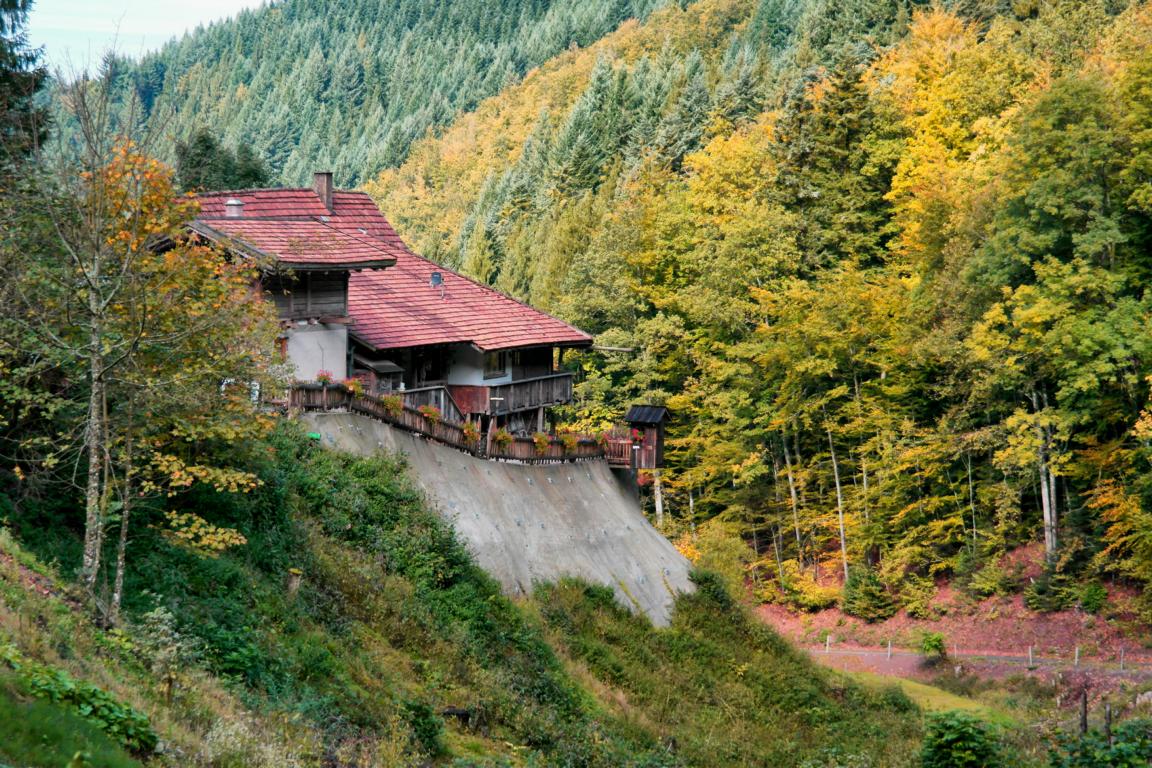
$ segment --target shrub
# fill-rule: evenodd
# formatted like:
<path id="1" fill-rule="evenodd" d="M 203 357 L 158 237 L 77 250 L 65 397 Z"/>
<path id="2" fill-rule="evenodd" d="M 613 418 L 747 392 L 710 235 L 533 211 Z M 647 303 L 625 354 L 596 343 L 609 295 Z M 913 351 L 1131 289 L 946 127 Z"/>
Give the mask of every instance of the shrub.
<path id="1" fill-rule="evenodd" d="M 1065 575 L 1046 571 L 1034 580 L 1026 589 L 1024 593 L 1024 603 L 1029 609 L 1039 612 L 1053 612 L 1067 609 L 1076 599 L 1075 590 L 1069 589 L 1068 580 Z"/>
<path id="2" fill-rule="evenodd" d="M 141 764 L 127 755 L 119 745 L 98 727 L 66 708 L 41 699 L 27 699 L 13 674 L 0 671 L 0 764 L 18 766 L 85 766 L 105 768 L 141 768 Z"/>
<path id="3" fill-rule="evenodd" d="M 923 619 L 932 618 L 936 612 L 932 604 L 937 592 L 935 584 L 930 577 L 909 575 L 905 579 L 900 589 L 900 603 L 910 616 Z"/>
<path id="4" fill-rule="evenodd" d="M 818 611 L 833 607 L 840 600 L 841 592 L 837 587 L 820 585 L 815 579 L 794 560 L 786 560 L 781 565 L 783 576 L 780 586 L 780 595 L 783 602 L 791 607 L 806 611 Z"/>
<path id="5" fill-rule="evenodd" d="M 924 632 L 920 637 L 918 646 L 920 653 L 928 659 L 936 661 L 944 659 L 947 655 L 945 638 L 943 634 L 938 632 Z"/>
<path id="6" fill-rule="evenodd" d="M 499 428 L 493 435 L 493 443 L 501 450 L 505 450 L 513 441 L 513 436 L 504 428 Z"/>
<path id="7" fill-rule="evenodd" d="M 399 415 L 403 409 L 403 398 L 399 395 L 387 395 L 380 398 L 381 405 L 386 415 L 393 418 Z"/>
<path id="8" fill-rule="evenodd" d="M 407 722 L 417 741 L 425 752 L 432 755 L 438 755 L 444 750 L 441 741 L 441 734 L 443 730 L 443 722 L 428 703 L 417 701 L 408 701 L 403 704 Z"/>
<path id="9" fill-rule="evenodd" d="M 159 740 L 146 716 L 127 705 L 121 703 L 104 690 L 87 682 L 75 680 L 68 673 L 50 666 L 28 661 L 13 646 L 0 646 L 0 659 L 16 672 L 21 681 L 31 694 L 56 704 L 63 704 L 98 727 L 128 750 L 137 754 L 151 754 L 155 749 Z"/>
<path id="10" fill-rule="evenodd" d="M 579 441 L 576 435 L 568 432 L 560 434 L 560 441 L 565 451 L 570 453 L 574 451 L 578 445 Z"/>
<path id="11" fill-rule="evenodd" d="M 472 445 L 479 440 L 480 434 L 479 427 L 472 421 L 466 421 L 462 427 L 464 440 Z"/>
<path id="12" fill-rule="evenodd" d="M 929 715 L 927 732 L 921 754 L 921 768 L 995 768 L 1005 764 L 1002 760 L 998 740 L 985 723 L 965 712 L 952 711 Z"/>
<path id="13" fill-rule="evenodd" d="M 967 591 L 972 595 L 979 598 L 1008 595 L 1018 588 L 1017 582 L 1006 570 L 996 563 L 990 563 L 972 573 L 967 585 Z"/>
<path id="14" fill-rule="evenodd" d="M 753 551 L 733 526 L 714 519 L 698 526 L 695 544 L 699 554 L 694 563 L 697 568 L 717 574 L 724 582 L 730 594 L 737 597 L 747 596 L 745 578 L 747 567 L 755 559 Z"/>
<path id="15" fill-rule="evenodd" d="M 1107 590 L 1103 585 L 1096 581 L 1090 581 L 1081 588 L 1078 602 L 1081 608 L 1086 612 L 1092 614 L 1097 614 L 1102 610 L 1107 600 L 1108 595 Z"/>
<path id="16" fill-rule="evenodd" d="M 420 405 L 417 409 L 424 418 L 433 424 L 437 424 L 441 421 L 442 415 L 440 409 L 432 405 Z"/>
<path id="17" fill-rule="evenodd" d="M 541 455 L 545 454 L 548 450 L 551 444 L 551 440 L 550 436 L 542 432 L 537 432 L 533 434 L 532 439 L 536 454 Z"/>
<path id="18" fill-rule="evenodd" d="M 1049 763 L 1052 768 L 1133 768 L 1152 764 L 1152 720 L 1134 719 L 1120 725 L 1114 729 L 1111 740 L 1094 730 L 1082 736 L 1061 733 L 1049 755 Z"/>
<path id="19" fill-rule="evenodd" d="M 857 567 L 851 571 L 845 587 L 842 602 L 842 611 L 871 623 L 889 618 L 896 613 L 897 608 L 893 600 L 873 570 L 863 567 Z"/>

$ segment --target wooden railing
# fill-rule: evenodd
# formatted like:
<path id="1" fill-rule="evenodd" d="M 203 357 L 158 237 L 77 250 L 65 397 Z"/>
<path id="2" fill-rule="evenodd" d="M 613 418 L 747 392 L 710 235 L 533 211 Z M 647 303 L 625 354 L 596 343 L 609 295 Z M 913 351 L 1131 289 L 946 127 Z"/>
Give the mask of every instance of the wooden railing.
<path id="1" fill-rule="evenodd" d="M 605 456 L 609 464 L 616 466 L 622 466 L 631 467 L 633 459 L 633 441 L 629 439 L 609 438 L 605 443 L 604 448 Z"/>
<path id="2" fill-rule="evenodd" d="M 462 426 L 442 419 L 430 419 L 417 409 L 405 403 L 398 409 L 389 401 L 367 395 L 357 395 L 352 398 L 349 407 L 350 411 L 368 416 L 408 431 L 415 432 L 464 451 L 475 454 L 479 451 L 478 441 L 467 440 Z"/>
<path id="3" fill-rule="evenodd" d="M 349 401 L 349 392 L 343 384 L 333 384 L 325 385 L 309 383 L 298 383 L 293 385 L 289 392 L 288 406 L 292 408 L 303 410 L 319 410 L 340 409 L 347 408 Z"/>
<path id="4" fill-rule="evenodd" d="M 561 438 L 551 437 L 547 445 L 542 448 L 537 446 L 536 441 L 530 437 L 515 437 L 503 446 L 493 441 L 488 454 L 489 458 L 520 461 L 532 463 L 547 463 L 600 458 L 604 457 L 604 450 L 598 442 L 590 438 L 579 438 L 573 447 L 566 446 Z"/>
<path id="5" fill-rule="evenodd" d="M 489 387 L 490 412 L 494 415 L 505 415 L 509 413 L 570 402 L 572 398 L 573 373 L 560 373 Z"/>
<path id="6" fill-rule="evenodd" d="M 406 402 L 360 394 L 353 395 L 342 385 L 296 384 L 289 392 L 289 407 L 302 410 L 346 410 L 364 415 L 407 431 L 413 432 L 478 457 L 532 463 L 552 463 L 604 458 L 604 447 L 594 439 L 585 437 L 577 438 L 575 445 L 566 445 L 563 439 L 551 436 L 547 445 L 540 451 L 532 437 L 514 437 L 505 445 L 492 444 L 490 450 L 486 450 L 483 438 L 468 441 L 463 425 L 440 419 L 431 419 Z"/>
<path id="7" fill-rule="evenodd" d="M 397 391 L 392 394 L 402 396 L 405 405 L 415 408 L 422 406 L 433 406 L 440 410 L 443 420 L 460 424 L 465 421 L 464 415 L 451 395 L 444 386 L 431 386 Z"/>

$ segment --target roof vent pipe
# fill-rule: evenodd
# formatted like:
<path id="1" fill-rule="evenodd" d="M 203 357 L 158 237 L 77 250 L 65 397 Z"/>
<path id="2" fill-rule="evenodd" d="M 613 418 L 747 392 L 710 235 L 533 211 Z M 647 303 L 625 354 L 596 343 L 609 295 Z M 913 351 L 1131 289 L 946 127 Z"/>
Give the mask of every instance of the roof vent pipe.
<path id="1" fill-rule="evenodd" d="M 241 218 L 243 215 L 244 202 L 241 200 L 233 197 L 228 199 L 225 203 L 225 214 L 226 218 Z"/>
<path id="2" fill-rule="evenodd" d="M 313 188 L 323 204 L 328 211 L 332 212 L 333 192 L 333 176 L 332 172 L 314 172 Z"/>

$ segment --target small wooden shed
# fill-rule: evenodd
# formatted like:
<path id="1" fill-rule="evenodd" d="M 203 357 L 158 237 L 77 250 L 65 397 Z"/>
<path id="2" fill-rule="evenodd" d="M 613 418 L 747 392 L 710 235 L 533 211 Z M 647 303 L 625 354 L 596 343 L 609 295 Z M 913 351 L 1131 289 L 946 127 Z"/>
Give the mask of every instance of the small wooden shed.
<path id="1" fill-rule="evenodd" d="M 664 464 L 664 440 L 665 426 L 669 413 L 667 407 L 652 405 L 639 405 L 631 407 L 625 416 L 625 420 L 632 432 L 634 445 L 638 450 L 634 451 L 636 458 L 635 469 L 661 469 Z"/>

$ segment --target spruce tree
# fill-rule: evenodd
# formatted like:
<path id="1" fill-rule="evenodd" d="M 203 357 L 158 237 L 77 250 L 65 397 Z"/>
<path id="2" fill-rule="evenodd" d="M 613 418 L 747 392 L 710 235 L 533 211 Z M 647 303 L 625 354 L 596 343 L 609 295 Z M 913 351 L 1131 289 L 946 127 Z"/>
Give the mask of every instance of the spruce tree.
<path id="1" fill-rule="evenodd" d="M 32 0 L 0 0 L 0 167 L 25 157 L 46 137 L 48 123 L 46 112 L 36 105 L 35 97 L 45 84 L 46 70 L 39 62 L 39 52 L 28 48 L 24 28 Z"/>

